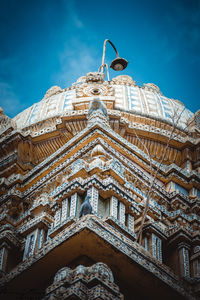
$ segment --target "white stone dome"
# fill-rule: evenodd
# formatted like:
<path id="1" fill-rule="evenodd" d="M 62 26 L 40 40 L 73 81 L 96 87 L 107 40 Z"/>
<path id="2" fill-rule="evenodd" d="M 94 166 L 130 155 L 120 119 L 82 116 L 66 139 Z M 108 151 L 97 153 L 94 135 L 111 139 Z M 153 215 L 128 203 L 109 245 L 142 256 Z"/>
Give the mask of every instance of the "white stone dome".
<path id="1" fill-rule="evenodd" d="M 183 104 L 179 101 L 165 97 L 160 91 L 159 87 L 151 83 L 145 84 L 141 87 L 137 86 L 130 76 L 123 75 L 113 78 L 111 82 L 98 83 L 100 93 L 97 97 L 104 101 L 110 99 L 114 100 L 114 109 L 118 109 L 128 111 L 134 113 L 148 116 L 152 118 L 164 120 L 170 123 L 175 112 L 178 116 L 182 112 L 178 125 L 183 128 L 185 128 L 189 119 L 194 115 L 192 112 L 185 108 Z M 14 119 L 16 122 L 19 129 L 27 128 L 28 127 L 43 120 L 58 116 L 62 116 L 67 112 L 73 110 L 73 102 L 77 102 L 77 98 L 84 103 L 92 100 L 97 95 L 89 95 L 82 98 L 77 94 L 76 88 L 81 89 L 81 84 L 87 89 L 87 84 L 90 89 L 92 85 L 91 83 L 87 83 L 82 79 L 85 77 L 81 77 L 82 83 L 75 83 L 70 89 L 63 90 L 57 86 L 48 90 L 44 98 L 40 102 L 33 104 L 33 105 L 17 115 Z M 105 87 L 107 84 L 113 91 L 113 95 L 107 94 L 106 96 Z"/>

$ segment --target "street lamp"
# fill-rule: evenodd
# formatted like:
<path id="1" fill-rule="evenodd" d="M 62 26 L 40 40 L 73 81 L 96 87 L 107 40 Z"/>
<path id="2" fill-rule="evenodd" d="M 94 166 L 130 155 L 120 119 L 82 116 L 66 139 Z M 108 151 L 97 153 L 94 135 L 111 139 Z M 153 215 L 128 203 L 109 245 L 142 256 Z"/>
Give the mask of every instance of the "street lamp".
<path id="1" fill-rule="evenodd" d="M 116 71 L 120 71 L 125 69 L 127 67 L 128 61 L 126 59 L 122 58 L 120 58 L 117 50 L 113 43 L 109 40 L 107 38 L 104 42 L 103 46 L 103 50 L 102 61 L 101 65 L 99 69 L 101 69 L 101 72 L 103 72 L 106 65 L 107 69 L 108 72 L 108 68 L 104 61 L 105 61 L 105 57 L 106 43 L 109 42 L 115 51 L 117 58 L 114 59 L 111 63 L 110 68 L 111 68 Z"/>

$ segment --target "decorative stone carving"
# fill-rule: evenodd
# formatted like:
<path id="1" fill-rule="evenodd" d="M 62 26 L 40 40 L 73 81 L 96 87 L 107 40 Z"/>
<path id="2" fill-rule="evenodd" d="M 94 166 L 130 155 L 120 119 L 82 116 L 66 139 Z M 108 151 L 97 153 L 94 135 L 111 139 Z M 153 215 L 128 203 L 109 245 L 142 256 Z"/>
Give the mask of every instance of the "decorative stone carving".
<path id="1" fill-rule="evenodd" d="M 96 98 L 90 102 L 88 114 L 88 126 L 90 126 L 95 123 L 98 122 L 102 123 L 107 126 L 109 126 L 108 120 L 107 109 L 103 101 L 102 101 L 98 98 Z"/>
<path id="2" fill-rule="evenodd" d="M 190 277 L 190 266 L 189 251 L 190 247 L 186 244 L 185 243 L 181 243 L 178 245 L 179 259 L 179 271 L 181 276 L 186 277 Z"/>
<path id="3" fill-rule="evenodd" d="M 83 93 L 85 93 L 81 96 L 87 95 L 88 96 L 95 96 L 100 95 L 102 96 L 107 94 L 108 92 L 108 90 L 106 86 L 93 85 L 91 86 L 87 86 L 83 88 Z M 80 94 L 80 91 L 79 92 Z"/>
<path id="4" fill-rule="evenodd" d="M 64 267 L 61 269 L 55 274 L 54 279 L 54 283 L 55 283 L 64 279 L 67 277 L 69 278 L 70 277 L 71 269 L 67 267 Z"/>
<path id="5" fill-rule="evenodd" d="M 134 233 L 134 216 L 133 216 L 129 214 L 128 215 L 128 226 L 129 230 L 133 231 Z"/>
<path id="6" fill-rule="evenodd" d="M 111 198 L 110 209 L 110 215 L 117 219 L 118 217 L 118 199 L 116 197 L 112 196 Z"/>
<path id="7" fill-rule="evenodd" d="M 4 134 L 2 133 L 8 130 L 9 128 L 11 132 L 14 129 L 16 129 L 16 123 L 11 119 L 7 116 L 5 115 L 3 110 L 1 106 L 0 109 L 0 135 Z"/>
<path id="8" fill-rule="evenodd" d="M 81 96 L 81 104 L 84 108 L 87 108 L 88 102 L 88 98 L 94 97 L 98 95 L 102 97 L 105 102 L 115 102 L 115 109 L 119 108 L 123 111 L 130 111 L 135 114 L 145 115 L 154 119 L 156 118 L 166 122 L 171 122 L 171 116 L 175 110 L 176 111 L 183 109 L 183 105 L 176 101 L 163 96 L 156 85 L 152 84 L 144 84 L 145 88 L 137 87 L 130 76 L 124 75 L 118 76 L 110 82 L 104 81 L 104 74 L 99 72 L 90 72 L 85 76 L 81 77 L 73 87 L 63 90 L 56 86 L 48 90 L 43 100 L 35 104 L 14 118 L 16 120 L 18 128 L 23 129 L 25 135 L 31 134 L 33 136 L 37 136 L 36 132 L 32 133 L 32 125 L 47 119 L 55 117 L 59 118 L 67 114 L 70 114 L 73 109 L 72 103 L 76 103 Z M 193 115 L 193 113 L 186 109 L 181 115 L 178 126 L 182 129 L 186 128 L 187 122 Z M 53 131 L 53 126 L 46 127 L 49 129 L 47 131 L 43 130 L 38 135 Z"/>
<path id="9" fill-rule="evenodd" d="M 196 127 L 200 132 L 200 110 L 198 110 L 195 114 L 195 123 Z"/>
<path id="10" fill-rule="evenodd" d="M 26 241 L 25 249 L 24 254 L 23 260 L 25 260 L 29 258 L 31 256 L 32 256 L 35 250 L 37 237 L 38 233 L 38 229 L 36 229 L 36 230 L 32 232 L 27 236 Z"/>
<path id="11" fill-rule="evenodd" d="M 152 236 L 152 251 L 153 257 L 154 257 L 160 261 L 161 263 L 162 261 L 162 240 L 157 236 L 153 233 Z"/>
<path id="12" fill-rule="evenodd" d="M 93 148 L 93 149 L 91 153 L 91 157 L 95 157 L 101 155 L 99 156 L 103 155 L 103 157 L 106 153 L 106 152 L 103 147 L 99 144 L 97 145 Z"/>
<path id="13" fill-rule="evenodd" d="M 51 297 L 55 297 L 61 299 L 69 299 L 73 296 L 81 300 L 94 299 L 120 300 L 124 299 L 123 295 L 119 292 L 119 288 L 114 282 L 114 278 L 111 270 L 106 264 L 99 262 L 90 267 L 86 267 L 81 265 L 78 266 L 73 270 L 67 267 L 60 269 L 55 275 L 53 284 L 46 289 L 46 294 L 43 299 L 47 300 L 54 299 Z"/>
<path id="14" fill-rule="evenodd" d="M 105 75 L 104 73 L 98 72 L 90 72 L 86 74 L 86 82 L 89 83 L 103 83 Z"/>
<path id="15" fill-rule="evenodd" d="M 17 261 L 8 274 L 0 281 L 5 287 L 8 282 L 17 280 L 32 265 L 37 268 L 39 259 L 47 260 L 50 252 L 66 246 L 71 237 L 76 244 L 76 237 L 84 238 L 88 233 L 102 245 L 106 244 L 106 249 L 113 249 L 130 261 L 129 267 L 136 264 L 151 276 L 156 277 L 178 293 L 191 299 L 187 288 L 169 268 L 175 269 L 172 263 L 166 266 L 170 260 L 166 247 L 170 246 L 169 255 L 175 250 L 173 261 L 180 259 L 182 268 L 181 273 L 186 279 L 190 276 L 198 278 L 199 274 L 199 200 L 200 191 L 198 187 L 200 181 L 199 168 L 199 142 L 198 138 L 199 112 L 194 115 L 186 108 L 180 118 L 180 123 L 175 130 L 164 160 L 160 166 L 161 157 L 167 140 L 170 136 L 172 128 L 171 124 L 174 111 L 180 111 L 185 107 L 178 101 L 164 97 L 157 86 L 147 83 L 142 89 L 128 76 L 118 76 L 110 82 L 105 82 L 103 73 L 95 72 L 80 78 L 74 86 L 64 90 L 54 87 L 50 89 L 42 100 L 15 117 L 19 130 L 13 130 L 12 121 L 0 111 L 0 120 L 6 123 L 1 141 L 3 155 L 0 165 L 2 175 L 0 182 L 0 194 L 2 206 L 0 213 L 0 267 L 4 270 L 6 254 L 3 243 L 19 248 L 20 255 L 24 249 L 24 262 Z M 90 299 L 103 296 L 113 300 L 109 290 L 100 284 L 108 279 L 110 288 L 113 281 L 112 272 L 99 263 L 92 267 L 77 266 L 74 271 L 66 267 L 57 273 L 52 288 L 46 295 L 47 299 L 68 297 L 74 293 L 81 299 L 90 295 Z M 136 240 L 136 233 L 141 221 L 141 215 L 144 209 L 148 188 L 158 167 L 158 173 L 149 204 L 142 242 L 147 251 Z M 94 214 L 83 217 L 79 220 L 78 216 L 83 198 L 86 194 L 90 195 Z M 89 287 L 84 278 L 95 279 L 98 273 L 100 286 Z M 25 143 L 31 149 L 29 158 L 26 162 L 21 159 L 20 151 L 26 152 Z M 166 190 L 167 183 L 174 180 L 181 189 L 177 191 Z M 185 125 L 193 118 L 195 133 L 189 136 Z M 188 247 L 181 245 L 178 252 L 178 242 L 185 239 L 192 246 L 191 257 Z M 195 197 L 187 196 L 195 186 Z M 111 267 L 115 272 L 119 266 L 116 261 Z M 151 168 L 148 154 L 144 147 L 150 148 Z M 26 245 L 20 240 L 20 236 L 26 238 Z M 12 224 L 12 228 L 4 227 L 6 223 Z M 195 261 L 195 272 L 190 266 L 190 261 L 192 267 Z M 190 291 L 195 286 L 188 283 Z M 162 251 L 166 254 L 162 262 Z M 68 265 L 75 265 L 71 260 Z M 142 140 L 136 138 L 137 133 Z"/>
<path id="16" fill-rule="evenodd" d="M 112 79 L 112 82 L 115 84 L 121 85 L 125 85 L 134 86 L 136 83 L 130 76 L 126 75 L 120 75 Z"/>
<path id="17" fill-rule="evenodd" d="M 15 228 L 15 227 L 9 224 L 5 224 L 7 225 L 1 225 L 0 230 L 0 246 L 5 243 L 11 248 L 16 248 L 20 249 L 22 246 L 22 242 L 21 238 Z"/>
<path id="18" fill-rule="evenodd" d="M 61 209 L 58 209 L 55 214 L 54 228 L 55 227 L 56 227 L 60 224 L 61 218 Z"/>
<path id="19" fill-rule="evenodd" d="M 62 211 L 61 218 L 61 222 L 63 222 L 67 219 L 69 212 L 68 213 L 69 207 L 69 201 L 67 197 L 66 200 L 65 198 L 62 202 Z"/>
<path id="20" fill-rule="evenodd" d="M 90 102 L 88 114 L 90 117 L 94 111 L 98 111 L 104 114 L 104 115 L 108 120 L 107 110 L 106 106 L 103 101 L 102 102 L 99 98 L 95 98 L 94 100 Z"/>
<path id="21" fill-rule="evenodd" d="M 161 94 L 160 90 L 158 86 L 152 83 L 146 83 L 148 84 L 143 84 L 144 89 L 151 91 L 156 92 L 160 94 Z"/>
<path id="22" fill-rule="evenodd" d="M 119 221 L 123 224 L 125 224 L 125 211 L 126 209 L 124 203 L 120 202 L 119 203 Z"/>
<path id="23" fill-rule="evenodd" d="M 58 86 L 52 86 L 46 93 L 43 99 L 44 99 L 48 98 L 52 96 L 60 93 L 64 91 Z"/>
<path id="24" fill-rule="evenodd" d="M 86 81 L 86 76 L 82 76 L 77 79 L 77 80 L 74 84 L 74 85 L 82 83 L 85 83 Z"/>
<path id="25" fill-rule="evenodd" d="M 13 280 L 22 272 L 31 266 L 40 259 L 46 255 L 52 250 L 59 246 L 67 239 L 76 235 L 85 228 L 93 232 L 99 236 L 110 245 L 119 251 L 128 257 L 131 261 L 135 262 L 145 269 L 151 272 L 155 277 L 159 278 L 163 282 L 185 297 L 192 300 L 196 300 L 198 298 L 193 297 L 189 291 L 185 289 L 183 284 L 175 274 L 169 270 L 170 269 L 163 264 L 157 264 L 155 260 L 153 260 L 142 251 L 143 247 L 134 242 L 127 238 L 118 231 L 116 230 L 113 231 L 110 226 L 106 223 L 102 221 L 96 216 L 92 215 L 93 216 L 86 216 L 84 220 L 80 220 L 74 223 L 69 227 L 64 230 L 60 233 L 53 239 L 48 242 L 41 251 L 26 263 L 26 262 L 21 263 L 17 268 L 8 274 L 6 276 L 4 279 L 0 280 L 0 286 L 5 285 L 7 281 Z M 49 287 L 46 293 L 47 297 L 51 291 L 51 288 Z M 53 285 L 52 290 L 55 290 Z"/>
<path id="26" fill-rule="evenodd" d="M 77 193 L 73 194 L 71 197 L 70 212 L 70 217 L 74 217 L 76 215 L 77 209 L 78 195 Z"/>
<path id="27" fill-rule="evenodd" d="M 194 135 L 195 137 L 196 135 L 199 136 L 200 132 L 200 110 L 198 110 L 188 121 L 187 123 L 188 127 L 189 133 Z"/>
<path id="28" fill-rule="evenodd" d="M 200 253 L 200 245 L 198 245 L 194 247 L 193 252 L 196 253 Z"/>
<path id="29" fill-rule="evenodd" d="M 92 200 L 90 200 L 93 210 L 94 213 L 97 213 L 98 211 L 98 206 L 99 194 L 98 189 L 93 186 L 87 191 L 87 194 L 90 198 Z"/>

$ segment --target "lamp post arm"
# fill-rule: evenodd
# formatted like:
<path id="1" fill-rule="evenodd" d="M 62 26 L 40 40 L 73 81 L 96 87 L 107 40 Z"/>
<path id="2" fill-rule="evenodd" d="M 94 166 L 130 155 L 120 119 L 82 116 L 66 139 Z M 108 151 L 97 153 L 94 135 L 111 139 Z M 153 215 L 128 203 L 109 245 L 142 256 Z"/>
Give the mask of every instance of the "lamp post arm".
<path id="1" fill-rule="evenodd" d="M 103 48 L 102 62 L 101 65 L 101 71 L 102 73 L 105 65 L 104 60 L 105 62 L 105 57 L 106 43 L 109 42 L 115 51 L 118 58 L 119 56 L 118 51 L 117 50 L 113 43 L 108 39 L 107 39 L 104 41 Z"/>
<path id="2" fill-rule="evenodd" d="M 107 72 L 107 80 L 110 81 L 109 72 L 108 66 L 105 62 L 105 64 L 100 66 L 98 70 L 99 73 L 100 71 L 103 67 L 103 71 L 105 66 L 106 66 Z"/>

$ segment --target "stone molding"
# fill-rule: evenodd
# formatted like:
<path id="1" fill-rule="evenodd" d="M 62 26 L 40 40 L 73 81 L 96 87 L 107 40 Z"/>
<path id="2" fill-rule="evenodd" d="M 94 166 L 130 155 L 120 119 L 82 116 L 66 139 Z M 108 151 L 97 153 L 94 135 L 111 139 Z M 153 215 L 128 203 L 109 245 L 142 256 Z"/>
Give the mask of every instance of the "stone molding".
<path id="1" fill-rule="evenodd" d="M 198 300 L 190 294 L 189 290 L 185 289 L 182 283 L 176 275 L 168 268 L 154 259 L 139 245 L 129 239 L 123 235 L 113 228 L 109 227 L 97 217 L 93 215 L 88 215 L 80 220 L 74 223 L 58 234 L 53 239 L 46 243 L 42 249 L 38 251 L 31 257 L 27 260 L 19 265 L 2 279 L 0 281 L 0 286 L 3 286 L 11 280 L 18 276 L 22 272 L 33 264 L 41 258 L 46 255 L 56 247 L 62 243 L 66 241 L 75 234 L 82 230 L 87 229 L 96 234 L 102 239 L 108 243 L 126 256 L 134 262 L 138 264 L 143 268 L 147 270 L 162 281 L 190 300 Z"/>

